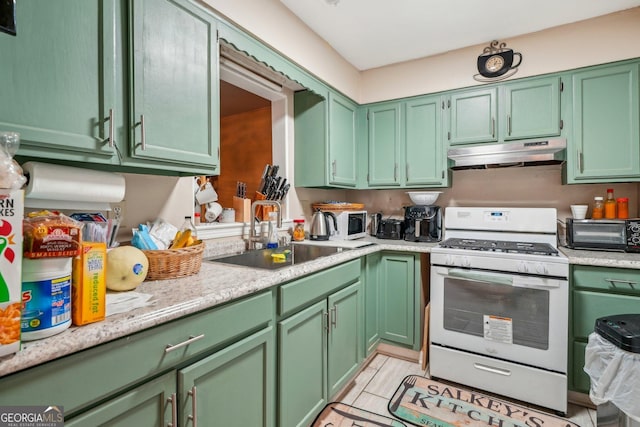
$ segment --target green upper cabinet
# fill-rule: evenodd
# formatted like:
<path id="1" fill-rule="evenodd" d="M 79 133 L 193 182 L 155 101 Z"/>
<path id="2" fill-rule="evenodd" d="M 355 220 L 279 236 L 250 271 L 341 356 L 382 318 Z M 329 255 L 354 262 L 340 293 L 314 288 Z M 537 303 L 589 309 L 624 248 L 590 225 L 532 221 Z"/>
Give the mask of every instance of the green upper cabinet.
<path id="1" fill-rule="evenodd" d="M 560 77 L 548 77 L 540 79 L 531 79 L 521 82 L 509 83 L 500 87 L 501 101 L 499 106 L 500 128 L 500 133 L 505 141 L 510 140 L 560 135 L 561 130 L 560 107 Z"/>
<path id="2" fill-rule="evenodd" d="M 636 62 L 611 66 L 592 68 L 572 74 L 573 106 L 572 120 L 573 137 L 568 140 L 567 169 L 567 183 L 587 183 L 633 181 L 640 180 L 640 135 L 639 131 L 640 109 L 638 82 L 638 69 L 640 65 Z"/>
<path id="3" fill-rule="evenodd" d="M 404 141 L 405 183 L 406 187 L 415 186 L 431 186 L 438 187 L 447 186 L 449 175 L 447 169 L 446 149 L 442 135 L 442 112 L 440 96 L 427 96 L 410 100 L 405 103 L 405 136 Z"/>
<path id="4" fill-rule="evenodd" d="M 357 159 L 356 148 L 356 117 L 357 105 L 346 98 L 330 91 L 329 96 L 329 153 L 330 167 L 329 184 L 345 186 L 356 186 Z"/>
<path id="5" fill-rule="evenodd" d="M 113 139 L 109 140 L 109 112 L 120 108 L 114 81 L 117 77 L 115 66 L 116 1 L 61 0 L 54 2 L 20 1 L 16 3 L 17 36 L 0 33 L 0 55 L 2 62 L 0 78 L 3 83 L 0 87 L 0 131 L 17 131 L 21 136 L 19 155 L 66 160 L 78 160 L 110 164 L 118 161 Z"/>
<path id="6" fill-rule="evenodd" d="M 561 134 L 561 119 L 560 115 L 561 99 L 561 87 L 560 76 L 538 78 L 531 78 L 480 89 L 457 91 L 451 94 L 447 105 L 450 117 L 450 128 L 447 136 L 451 145 L 504 142 L 512 140 L 557 136 Z"/>
<path id="7" fill-rule="evenodd" d="M 369 150 L 368 185 L 372 187 L 379 187 L 399 186 L 401 182 L 400 172 L 401 146 L 401 102 L 391 102 L 377 104 L 369 107 L 367 115 L 368 123 L 368 146 Z"/>
<path id="8" fill-rule="evenodd" d="M 357 180 L 357 104 L 338 94 L 327 89 L 321 96 L 310 90 L 296 92 L 294 99 L 295 131 L 295 148 L 294 152 L 295 180 L 297 186 L 308 187 L 333 187 L 352 188 L 356 186 Z"/>
<path id="9" fill-rule="evenodd" d="M 450 122 L 449 141 L 450 145 L 465 144 L 487 142 L 497 142 L 497 88 L 469 90 L 451 94 L 448 104 L 450 111 Z"/>
<path id="10" fill-rule="evenodd" d="M 207 169 L 211 175 L 219 173 L 219 108 L 218 49 L 216 23 L 212 16 L 203 9 L 188 0 L 134 0 L 130 10 L 130 50 L 129 55 L 131 79 L 130 138 L 131 158 L 158 160 L 162 162 L 203 167 Z"/>

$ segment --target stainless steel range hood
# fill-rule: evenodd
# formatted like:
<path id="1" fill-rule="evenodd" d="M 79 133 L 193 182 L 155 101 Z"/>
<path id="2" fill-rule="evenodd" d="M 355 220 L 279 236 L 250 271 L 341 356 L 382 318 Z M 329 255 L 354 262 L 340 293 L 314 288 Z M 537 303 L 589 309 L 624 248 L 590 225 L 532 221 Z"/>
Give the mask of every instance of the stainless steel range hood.
<path id="1" fill-rule="evenodd" d="M 551 138 L 491 144 L 482 144 L 471 146 L 449 148 L 447 155 L 453 162 L 451 169 L 492 168 L 514 166 L 528 166 L 546 164 L 559 164 L 565 160 L 566 150 L 566 138 Z"/>

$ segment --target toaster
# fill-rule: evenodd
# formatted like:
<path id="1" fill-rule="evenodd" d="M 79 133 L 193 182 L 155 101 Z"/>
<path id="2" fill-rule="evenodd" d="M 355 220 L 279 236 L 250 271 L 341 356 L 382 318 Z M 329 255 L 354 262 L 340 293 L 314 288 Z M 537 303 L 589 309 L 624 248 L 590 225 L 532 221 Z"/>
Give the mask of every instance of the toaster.
<path id="1" fill-rule="evenodd" d="M 383 239 L 402 240 L 404 237 L 404 230 L 405 226 L 403 220 L 395 219 L 384 219 L 379 222 L 378 229 L 376 236 L 378 238 Z"/>

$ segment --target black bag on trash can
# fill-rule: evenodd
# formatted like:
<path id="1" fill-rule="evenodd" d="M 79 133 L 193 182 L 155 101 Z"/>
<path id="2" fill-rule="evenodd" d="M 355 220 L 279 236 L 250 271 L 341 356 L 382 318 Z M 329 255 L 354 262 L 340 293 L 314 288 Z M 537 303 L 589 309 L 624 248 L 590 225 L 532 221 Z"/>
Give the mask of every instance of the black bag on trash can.
<path id="1" fill-rule="evenodd" d="M 585 353 L 585 362 L 584 371 L 590 376 L 591 384 L 589 396 L 592 402 L 598 406 L 610 402 L 636 422 L 640 423 L 640 314 L 626 314 L 605 317 L 596 319 L 595 332 L 590 334 Z"/>

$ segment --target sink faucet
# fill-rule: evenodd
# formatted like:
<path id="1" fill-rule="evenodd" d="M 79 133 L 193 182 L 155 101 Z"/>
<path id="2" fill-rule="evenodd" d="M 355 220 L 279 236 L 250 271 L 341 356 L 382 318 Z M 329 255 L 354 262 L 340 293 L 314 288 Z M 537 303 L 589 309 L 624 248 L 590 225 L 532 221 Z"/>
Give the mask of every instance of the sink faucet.
<path id="1" fill-rule="evenodd" d="M 282 225 L 281 205 L 278 201 L 272 200 L 257 200 L 252 203 L 251 210 L 251 218 L 248 241 L 250 250 L 255 249 L 255 243 L 261 240 L 260 233 L 255 231 L 256 213 L 256 206 L 275 206 L 277 209 L 277 226 L 279 229 Z"/>

